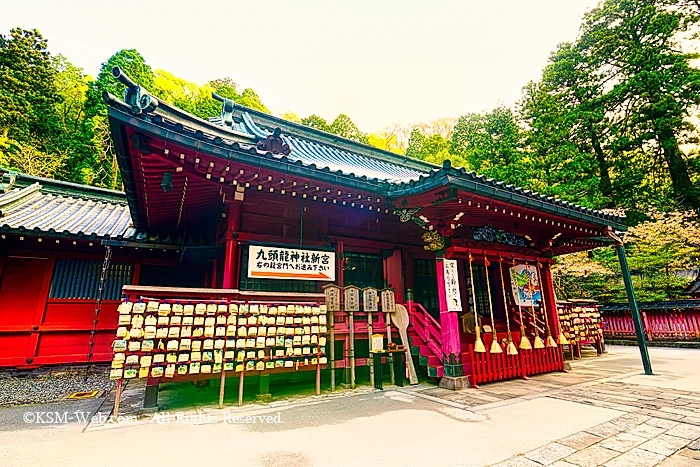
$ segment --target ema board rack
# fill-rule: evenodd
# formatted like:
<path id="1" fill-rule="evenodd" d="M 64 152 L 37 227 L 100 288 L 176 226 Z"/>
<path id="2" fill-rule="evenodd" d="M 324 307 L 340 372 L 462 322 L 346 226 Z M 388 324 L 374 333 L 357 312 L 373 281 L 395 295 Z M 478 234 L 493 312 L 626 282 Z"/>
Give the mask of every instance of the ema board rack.
<path id="1" fill-rule="evenodd" d="M 203 301 L 167 299 L 152 300 L 145 299 L 133 302 L 125 299 L 118 307 L 118 327 L 113 346 L 114 355 L 109 378 L 115 380 L 138 378 L 162 379 L 188 375 L 214 374 L 229 371 L 237 373 L 280 369 L 295 370 L 326 364 L 327 322 L 325 305 L 316 303 L 269 303 L 216 300 Z"/>
<path id="2" fill-rule="evenodd" d="M 561 301 L 557 303 L 561 331 L 570 343 L 577 346 L 589 344 L 599 346 L 602 337 L 601 318 L 600 312 L 597 304 L 589 302 L 574 300 L 570 300 L 565 302 Z"/>

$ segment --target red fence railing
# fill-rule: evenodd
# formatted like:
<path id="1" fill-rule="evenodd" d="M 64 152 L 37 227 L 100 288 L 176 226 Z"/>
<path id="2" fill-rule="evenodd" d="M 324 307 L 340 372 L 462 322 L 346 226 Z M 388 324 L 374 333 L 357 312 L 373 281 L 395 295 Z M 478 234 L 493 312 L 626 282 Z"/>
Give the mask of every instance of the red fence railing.
<path id="1" fill-rule="evenodd" d="M 496 354 L 487 352 L 479 353 L 473 351 L 473 344 L 469 344 L 471 385 L 475 386 L 482 383 L 522 377 L 523 378 L 531 375 L 563 370 L 564 366 L 562 350 L 558 347 L 548 347 L 540 349 L 520 350 L 517 355 L 508 355 L 504 352 Z"/>
<path id="2" fill-rule="evenodd" d="M 669 340 L 695 340 L 700 339 L 700 310 L 685 310 L 681 311 L 642 311 L 642 321 L 647 339 L 652 340 L 656 339 Z M 627 314 L 614 313 L 602 315 L 604 336 L 608 338 L 635 338 L 635 332 L 631 316 Z"/>

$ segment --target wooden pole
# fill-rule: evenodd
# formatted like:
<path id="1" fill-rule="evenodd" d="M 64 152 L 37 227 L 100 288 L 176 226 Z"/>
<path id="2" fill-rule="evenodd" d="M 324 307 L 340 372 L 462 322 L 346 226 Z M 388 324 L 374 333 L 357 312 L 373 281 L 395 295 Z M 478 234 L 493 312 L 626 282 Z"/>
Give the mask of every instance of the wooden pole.
<path id="1" fill-rule="evenodd" d="M 245 370 L 245 360 L 243 360 L 243 368 L 241 372 L 240 373 L 239 381 L 238 400 L 238 406 L 241 407 L 243 403 L 244 386 Z"/>
<path id="2" fill-rule="evenodd" d="M 477 310 L 477 303 L 475 293 L 475 289 L 473 271 L 472 263 L 473 261 L 473 257 L 470 250 L 468 252 L 468 260 L 470 276 L 470 284 L 472 299 L 472 305 L 474 317 L 475 337 L 474 352 L 485 353 L 486 349 L 481 336 L 481 327 Z"/>
<path id="3" fill-rule="evenodd" d="M 372 327 L 372 312 L 367 312 L 367 316 L 368 344 L 369 351 L 370 351 L 368 359 L 370 378 L 370 385 L 374 387 L 374 360 L 371 353 L 372 347 L 372 336 L 373 332 Z"/>
<path id="4" fill-rule="evenodd" d="M 392 342 L 391 323 L 391 313 L 385 313 L 386 317 L 387 344 L 389 344 Z M 390 371 L 391 383 L 393 386 L 395 383 L 395 375 L 393 369 L 393 363 L 394 359 L 393 354 L 389 352 L 387 355 L 387 362 L 392 370 Z"/>
<path id="5" fill-rule="evenodd" d="M 320 353 L 317 353 L 316 377 L 316 395 L 320 397 L 321 389 L 321 372 L 320 357 Z"/>
<path id="6" fill-rule="evenodd" d="M 226 382 L 225 374 L 225 370 L 222 364 L 221 378 L 220 381 L 219 402 L 219 409 L 223 409 L 223 405 L 225 392 L 225 380 Z"/>
<path id="7" fill-rule="evenodd" d="M 510 310 L 508 309 L 507 298 L 504 280 L 502 258 L 500 255 L 498 257 L 500 278 L 502 287 L 503 299 L 505 314 L 506 318 L 507 332 L 507 347 L 506 351 L 507 355 L 517 355 L 518 353 L 517 349 L 513 342 L 512 337 L 510 325 Z"/>
<path id="8" fill-rule="evenodd" d="M 115 402 L 114 409 L 114 418 L 118 417 L 119 411 L 120 401 L 122 389 L 123 381 L 124 380 L 120 378 L 117 383 Z"/>
<path id="9" fill-rule="evenodd" d="M 349 349 L 350 371 L 350 380 L 351 388 L 356 388 L 355 347 L 355 340 L 354 317 L 354 311 L 348 311 L 349 317 Z"/>
<path id="10" fill-rule="evenodd" d="M 328 314 L 329 314 L 329 322 L 328 326 L 329 334 L 329 344 L 330 348 L 329 357 L 330 378 L 331 384 L 331 390 L 333 393 L 336 389 L 335 361 L 335 346 L 334 315 L 334 311 L 330 310 Z"/>

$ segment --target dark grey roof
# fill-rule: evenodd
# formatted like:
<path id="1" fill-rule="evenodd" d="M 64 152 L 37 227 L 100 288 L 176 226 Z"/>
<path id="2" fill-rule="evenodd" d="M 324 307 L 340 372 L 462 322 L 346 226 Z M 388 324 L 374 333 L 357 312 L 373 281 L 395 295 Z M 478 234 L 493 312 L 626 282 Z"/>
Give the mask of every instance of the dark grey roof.
<path id="1" fill-rule="evenodd" d="M 116 238 L 123 239 L 136 237 L 137 233 L 133 228 L 129 211 L 124 194 L 120 192 L 89 187 L 19 174 L 16 183 L 4 193 L 0 193 L 0 231 L 18 233 L 37 234 L 46 234 L 64 237 L 93 238 Z"/>
<path id="2" fill-rule="evenodd" d="M 686 287 L 686 288 L 682 293 L 685 295 L 693 295 L 700 294 L 700 273 L 697 278 L 690 284 Z"/>
<path id="3" fill-rule="evenodd" d="M 293 162 L 300 162 L 306 165 L 313 164 L 317 167 L 322 169 L 326 168 L 333 172 L 339 172 L 345 175 L 352 175 L 392 183 L 414 180 L 430 171 L 428 167 L 422 170 L 411 168 L 401 164 L 359 154 L 343 148 L 320 143 L 311 139 L 291 134 L 285 134 L 284 139 L 290 146 L 291 152 L 287 157 Z M 247 132 L 259 138 L 264 138 L 272 128 L 265 130 L 261 129 L 253 120 L 248 112 L 242 112 L 242 123 Z"/>
<path id="4" fill-rule="evenodd" d="M 186 136 L 218 146 L 225 150 L 241 151 L 261 157 L 292 164 L 308 172 L 310 178 L 327 175 L 338 183 L 349 184 L 365 183 L 367 189 L 390 198 L 402 197 L 426 191 L 441 185 L 451 185 L 479 195 L 593 224 L 626 230 L 622 217 L 594 210 L 480 176 L 463 168 L 453 168 L 448 160 L 441 166 L 387 151 L 276 117 L 229 101 L 225 102 L 226 115 L 204 120 L 183 111 L 165 102 L 159 102 L 157 106 L 140 109 L 131 107 L 115 96 L 104 94 L 107 105 L 120 112 L 110 113 L 114 117 L 142 120 Z M 280 128 L 284 139 L 290 145 L 291 153 L 287 156 L 259 150 L 255 144 L 269 135 L 273 128 Z M 137 85 L 127 78 L 123 82 L 129 86 Z M 123 76 L 121 70 L 114 68 L 115 76 Z M 224 121 L 232 122 L 232 126 L 225 125 Z M 128 124 L 136 124 L 134 120 Z"/>

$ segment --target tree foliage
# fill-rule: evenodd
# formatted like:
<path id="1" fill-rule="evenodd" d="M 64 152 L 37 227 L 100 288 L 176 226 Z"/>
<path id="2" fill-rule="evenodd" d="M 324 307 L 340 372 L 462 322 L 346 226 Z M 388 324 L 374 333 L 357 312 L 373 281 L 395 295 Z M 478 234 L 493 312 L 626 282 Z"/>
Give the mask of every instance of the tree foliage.
<path id="1" fill-rule="evenodd" d="M 8 35 L 0 35 L 0 165 L 34 175 L 117 189 L 122 186 L 107 119 L 107 107 L 103 99 L 103 93 L 108 92 L 122 99 L 125 86 L 112 77 L 112 69 L 117 65 L 133 80 L 158 98 L 203 118 L 218 115 L 222 105 L 211 97 L 212 91 L 232 99 L 238 104 L 269 113 L 254 90 L 248 88 L 239 93 L 235 82 L 230 78 L 215 79 L 201 86 L 176 77 L 163 70 L 153 71 L 141 54 L 135 49 L 120 50 L 103 63 L 96 78 L 92 79 L 62 56 L 49 54 L 47 42 L 37 30 L 12 29 Z"/>

